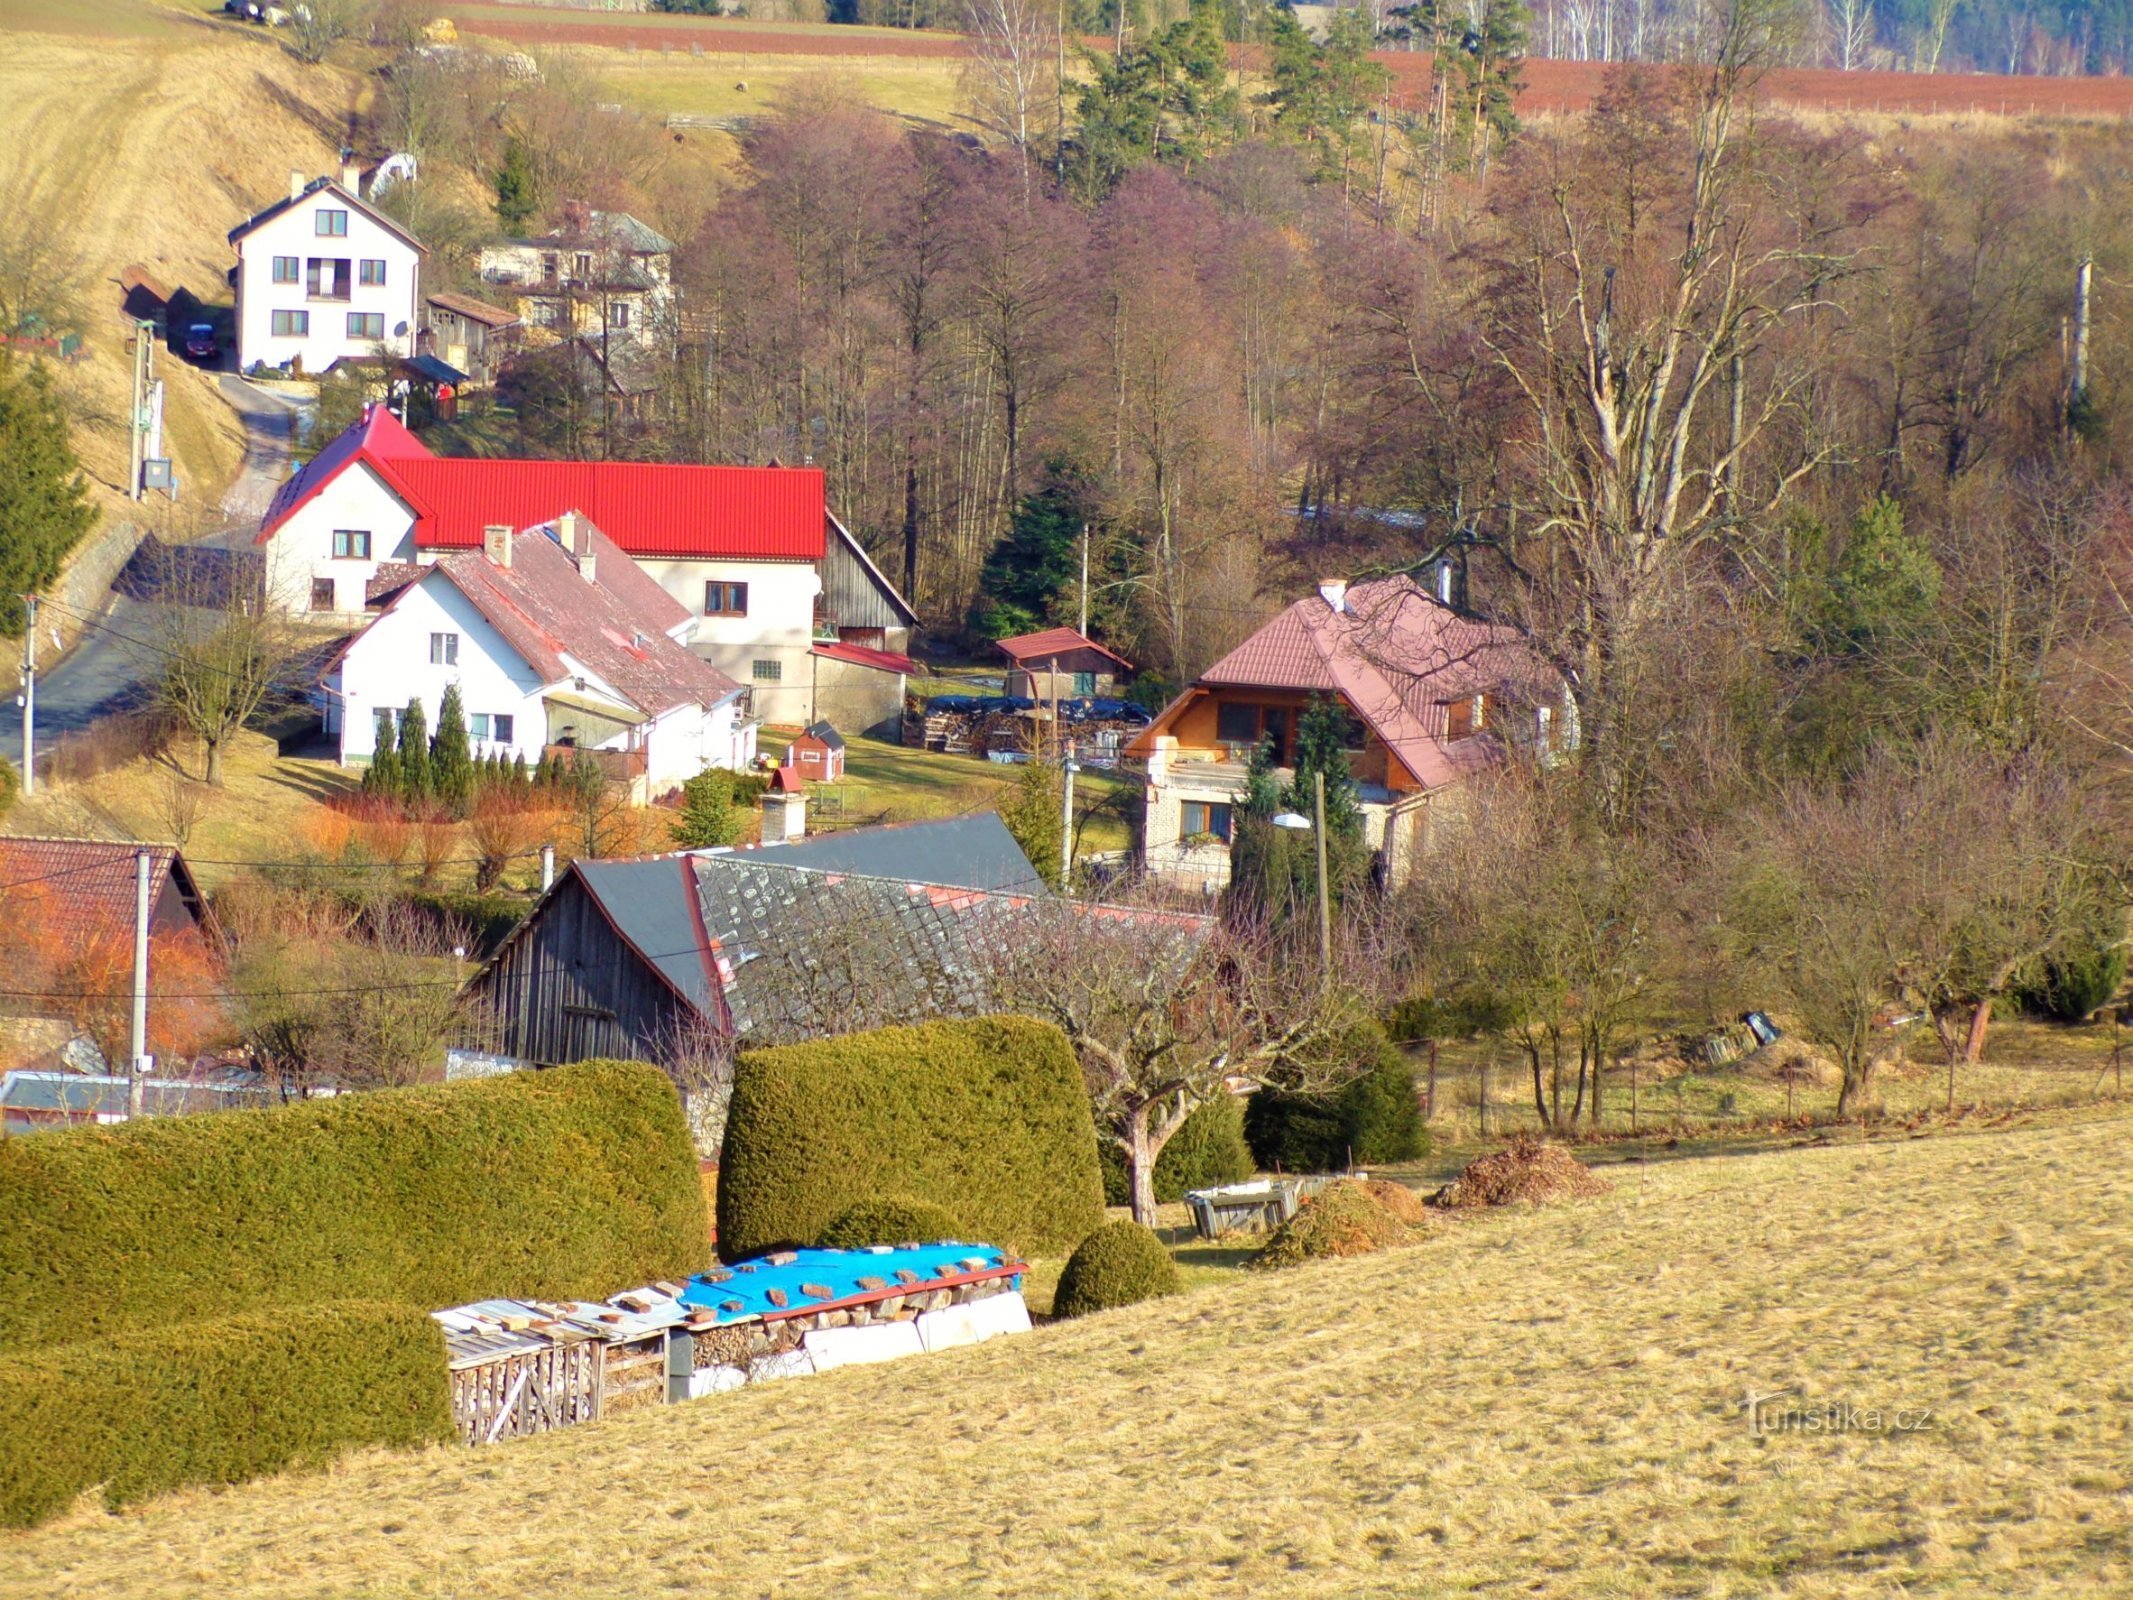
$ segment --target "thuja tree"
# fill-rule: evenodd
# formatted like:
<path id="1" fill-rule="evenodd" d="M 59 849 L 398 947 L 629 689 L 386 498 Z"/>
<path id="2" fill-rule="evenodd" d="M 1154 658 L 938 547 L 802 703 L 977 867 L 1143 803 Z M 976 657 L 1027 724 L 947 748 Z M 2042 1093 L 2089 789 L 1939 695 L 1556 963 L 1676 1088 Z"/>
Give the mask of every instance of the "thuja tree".
<path id="1" fill-rule="evenodd" d="M 471 798 L 474 782 L 474 771 L 468 734 L 459 687 L 456 683 L 447 687 L 442 698 L 437 731 L 430 745 L 431 776 L 437 798 L 456 813 L 463 812 Z"/>

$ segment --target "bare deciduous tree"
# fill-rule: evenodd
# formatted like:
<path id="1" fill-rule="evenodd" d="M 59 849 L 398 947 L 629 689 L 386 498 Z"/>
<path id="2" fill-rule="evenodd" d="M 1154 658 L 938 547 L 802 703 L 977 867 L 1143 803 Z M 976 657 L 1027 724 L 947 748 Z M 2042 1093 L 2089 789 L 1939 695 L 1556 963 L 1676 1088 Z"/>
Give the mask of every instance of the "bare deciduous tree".
<path id="1" fill-rule="evenodd" d="M 136 559 L 140 572 L 137 591 L 153 600 L 143 630 L 133 643 L 151 670 L 155 702 L 200 743 L 205 754 L 204 782 L 221 788 L 227 742 L 269 701 L 289 672 L 302 643 L 289 617 L 271 605 L 263 589 L 260 564 L 247 553 L 150 543 Z"/>

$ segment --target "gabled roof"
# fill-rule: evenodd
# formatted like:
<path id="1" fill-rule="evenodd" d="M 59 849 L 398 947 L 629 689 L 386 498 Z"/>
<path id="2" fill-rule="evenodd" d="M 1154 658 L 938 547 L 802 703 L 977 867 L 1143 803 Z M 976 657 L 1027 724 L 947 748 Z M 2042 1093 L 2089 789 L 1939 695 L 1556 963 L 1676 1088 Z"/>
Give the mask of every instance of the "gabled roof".
<path id="1" fill-rule="evenodd" d="M 1480 737 L 1448 740 L 1448 703 L 1487 691 L 1551 700 L 1560 690 L 1514 629 L 1466 617 L 1441 603 L 1416 581 L 1404 575 L 1346 585 L 1337 610 L 1324 591 L 1296 602 L 1200 675 L 1128 748 L 1144 754 L 1186 706 L 1210 688 L 1243 687 L 1338 695 L 1423 787 L 1437 787 L 1491 761 L 1498 752 L 1494 740 Z"/>
<path id="2" fill-rule="evenodd" d="M 832 750 L 841 750 L 845 748 L 845 741 L 835 728 L 826 720 L 813 723 L 804 728 L 801 737 L 809 738 Z"/>
<path id="3" fill-rule="evenodd" d="M 495 306 L 470 295 L 454 291 L 438 291 L 426 296 L 426 303 L 491 328 L 499 328 L 515 325 L 520 319 L 515 312 Z"/>
<path id="4" fill-rule="evenodd" d="M 672 638 L 667 630 L 687 619 L 689 613 L 608 539 L 582 518 L 567 516 L 516 534 L 510 567 L 499 566 L 480 551 L 455 552 L 440 558 L 423 582 L 445 581 L 458 588 L 546 684 L 574 675 L 573 660 L 596 675 L 630 705 L 652 716 L 689 702 L 711 705 L 741 693 L 741 686 Z M 585 578 L 583 558 L 565 545 L 589 538 L 594 581 Z"/>
<path id="5" fill-rule="evenodd" d="M 671 253 L 677 248 L 673 241 L 629 213 L 593 209 L 586 213 L 587 223 L 583 230 L 560 229 L 544 235 L 508 241 L 513 244 L 549 249 L 565 249 L 596 242 L 612 242 L 629 253 L 646 254 Z"/>
<path id="6" fill-rule="evenodd" d="M 300 194 L 282 199 L 255 214 L 228 233 L 227 240 L 233 246 L 246 236 L 294 207 L 322 194 L 329 194 L 351 208 L 360 212 L 422 254 L 427 255 L 427 248 L 395 220 L 329 177 L 324 177 L 310 181 Z"/>
<path id="7" fill-rule="evenodd" d="M 1065 656 L 1077 651 L 1093 651 L 1106 657 L 1127 672 L 1133 671 L 1131 663 L 1072 628 L 1056 627 L 1030 634 L 1008 637 L 996 641 L 996 648 L 1019 664 L 1042 666 L 1049 658 Z"/>
<path id="8" fill-rule="evenodd" d="M 692 858 L 684 854 L 613 860 L 579 859 L 571 867 L 620 937 L 702 1015 L 717 1016 L 718 1000 L 716 973 L 711 965 L 695 898 L 695 876 Z"/>
<path id="9" fill-rule="evenodd" d="M 365 418 L 331 442 L 275 495 L 258 537 L 262 544 L 333 479 L 359 462 L 373 470 L 415 515 L 415 544 L 426 549 L 479 548 L 485 527 L 506 522 L 522 527 L 545 522 L 573 509 L 586 515 L 632 556 L 819 561 L 825 552 L 826 524 L 824 474 L 815 468 L 704 466 L 628 462 L 536 461 L 433 456 L 382 407 L 371 407 Z"/>
<path id="10" fill-rule="evenodd" d="M 0 837 L 0 907 L 16 892 L 34 890 L 48 917 L 44 927 L 53 935 L 75 945 L 91 939 L 120 936 L 130 942 L 135 927 L 138 854 L 145 850 L 150 856 L 150 906 L 160 904 L 166 886 L 174 883 L 195 924 L 205 920 L 205 905 L 189 867 L 175 846 L 69 838 Z"/>

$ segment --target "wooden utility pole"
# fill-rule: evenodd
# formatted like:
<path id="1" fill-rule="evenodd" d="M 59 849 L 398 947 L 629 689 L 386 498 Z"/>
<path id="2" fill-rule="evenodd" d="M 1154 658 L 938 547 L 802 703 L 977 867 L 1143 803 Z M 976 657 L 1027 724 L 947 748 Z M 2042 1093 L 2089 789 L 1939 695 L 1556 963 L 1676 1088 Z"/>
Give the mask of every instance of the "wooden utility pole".
<path id="1" fill-rule="evenodd" d="M 129 1119 L 140 1118 L 143 1107 L 143 1077 L 148 1065 L 147 1031 L 150 895 L 152 864 L 150 852 L 144 849 L 136 852 L 136 920 L 134 946 L 131 1043 L 129 1082 Z"/>
<path id="2" fill-rule="evenodd" d="M 1324 775 L 1322 771 L 1314 771 L 1314 822 L 1322 980 L 1330 982 L 1331 970 L 1330 902 L 1327 875 L 1326 821 L 1324 797 Z"/>
<path id="3" fill-rule="evenodd" d="M 22 791 L 25 796 L 33 795 L 36 791 L 34 749 L 36 644 L 38 598 L 34 595 L 24 595 L 23 599 L 26 607 L 27 625 L 24 638 L 23 695 Z"/>

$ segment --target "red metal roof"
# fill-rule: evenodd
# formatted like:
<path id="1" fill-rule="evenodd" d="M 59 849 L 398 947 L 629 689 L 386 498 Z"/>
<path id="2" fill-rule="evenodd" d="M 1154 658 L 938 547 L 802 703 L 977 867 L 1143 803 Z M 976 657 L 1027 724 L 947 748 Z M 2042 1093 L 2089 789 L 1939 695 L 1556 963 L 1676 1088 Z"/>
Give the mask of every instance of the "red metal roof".
<path id="1" fill-rule="evenodd" d="M 811 645 L 811 653 L 830 659 L 882 671 L 909 675 L 919 670 L 917 663 L 909 656 L 881 649 L 840 641 L 823 641 Z"/>
<path id="2" fill-rule="evenodd" d="M 294 511 L 357 460 L 367 463 L 407 503 L 416 518 L 415 543 L 426 549 L 479 548 L 488 525 L 533 526 L 574 510 L 586 516 L 630 556 L 820 561 L 825 550 L 826 500 L 823 472 L 814 468 L 676 465 L 659 463 L 509 460 L 433 456 L 380 406 L 337 438 L 278 493 L 261 529 L 260 543 L 270 538 Z"/>
<path id="3" fill-rule="evenodd" d="M 1065 656 L 1075 651 L 1090 650 L 1102 654 L 1127 671 L 1132 671 L 1131 663 L 1074 629 L 1063 627 L 1057 627 L 1025 635 L 1008 637 L 996 641 L 996 648 L 1019 664 L 1040 664 L 1053 657 Z"/>

